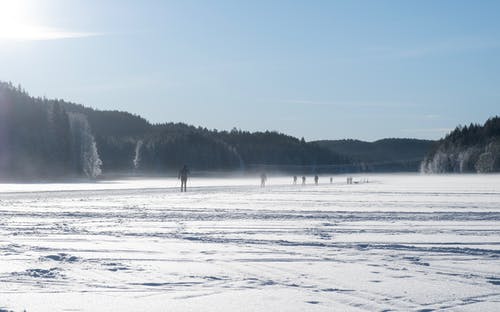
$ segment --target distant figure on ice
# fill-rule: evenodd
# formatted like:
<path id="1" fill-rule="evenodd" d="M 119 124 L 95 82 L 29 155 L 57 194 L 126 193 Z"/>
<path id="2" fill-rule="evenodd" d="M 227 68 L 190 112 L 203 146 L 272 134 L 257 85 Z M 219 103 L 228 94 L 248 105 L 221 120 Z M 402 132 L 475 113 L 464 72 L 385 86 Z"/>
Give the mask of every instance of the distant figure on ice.
<path id="1" fill-rule="evenodd" d="M 296 185 L 297 183 L 297 177 L 295 174 L 293 177 L 293 184 Z"/>
<path id="2" fill-rule="evenodd" d="M 306 183 L 306 177 L 304 176 L 302 176 L 302 185 L 305 185 Z"/>
<path id="3" fill-rule="evenodd" d="M 330 184 L 333 184 L 333 177 L 330 177 Z"/>
<path id="4" fill-rule="evenodd" d="M 347 184 L 353 184 L 353 178 L 351 177 L 347 177 Z"/>
<path id="5" fill-rule="evenodd" d="M 265 173 L 263 171 L 260 176 L 261 180 L 261 187 L 265 187 L 265 184 L 267 180 L 267 177 Z"/>
<path id="6" fill-rule="evenodd" d="M 179 179 L 181 180 L 181 192 L 186 192 L 187 182 L 189 171 L 188 167 L 185 164 L 182 169 L 179 171 L 178 178 Z"/>
<path id="7" fill-rule="evenodd" d="M 315 183 L 315 185 L 318 185 L 318 181 L 319 179 L 318 175 L 315 175 L 314 179 Z"/>

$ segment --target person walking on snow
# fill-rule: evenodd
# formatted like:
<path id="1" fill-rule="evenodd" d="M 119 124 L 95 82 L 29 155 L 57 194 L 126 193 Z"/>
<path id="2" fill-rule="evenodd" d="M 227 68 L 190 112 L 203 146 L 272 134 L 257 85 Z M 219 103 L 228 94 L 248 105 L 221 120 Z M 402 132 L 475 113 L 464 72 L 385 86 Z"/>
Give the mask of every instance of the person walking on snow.
<path id="1" fill-rule="evenodd" d="M 263 172 L 262 172 L 260 177 L 261 179 L 261 187 L 265 187 L 265 184 L 267 180 L 267 177 L 265 173 Z"/>
<path id="2" fill-rule="evenodd" d="M 181 192 L 186 192 L 187 182 L 189 171 L 188 167 L 185 164 L 182 169 L 179 171 L 178 178 L 179 179 L 181 180 Z"/>

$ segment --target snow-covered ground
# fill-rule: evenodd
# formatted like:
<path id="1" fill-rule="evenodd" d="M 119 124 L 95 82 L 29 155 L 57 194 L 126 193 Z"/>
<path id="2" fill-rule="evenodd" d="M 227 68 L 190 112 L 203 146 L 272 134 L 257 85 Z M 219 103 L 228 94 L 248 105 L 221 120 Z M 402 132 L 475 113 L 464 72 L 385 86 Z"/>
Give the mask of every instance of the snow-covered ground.
<path id="1" fill-rule="evenodd" d="M 291 185 L 291 178 L 270 177 L 268 188 L 260 188 L 258 179 L 191 179 L 187 194 L 177 190 L 178 181 L 165 179 L 110 181 L 94 183 L 44 184 L 0 184 L 0 308 L 16 311 L 341 311 L 437 310 L 500 311 L 500 175 L 460 175 L 438 176 L 406 175 L 374 175 L 355 177 L 355 182 L 368 178 L 369 183 L 345 184 L 345 176 L 334 176 L 334 184 L 329 183 L 328 177 L 320 177 L 320 185 L 305 185 Z"/>

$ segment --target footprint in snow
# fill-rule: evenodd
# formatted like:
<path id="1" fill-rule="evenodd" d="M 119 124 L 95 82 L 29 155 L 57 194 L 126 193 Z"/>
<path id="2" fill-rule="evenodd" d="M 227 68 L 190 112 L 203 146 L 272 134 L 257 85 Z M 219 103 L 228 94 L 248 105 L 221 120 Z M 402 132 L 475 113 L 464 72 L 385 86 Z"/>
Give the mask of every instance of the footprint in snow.
<path id="1" fill-rule="evenodd" d="M 17 276 L 27 276 L 35 278 L 39 278 L 50 279 L 56 278 L 60 276 L 59 271 L 60 270 L 56 268 L 53 268 L 49 269 L 28 269 L 23 272 L 15 272 L 11 273 L 12 275 Z"/>
<path id="2" fill-rule="evenodd" d="M 500 278 L 489 278 L 488 281 L 491 284 L 496 285 L 500 285 Z"/>
<path id="3" fill-rule="evenodd" d="M 76 262 L 79 260 L 78 257 L 69 255 L 64 253 L 59 253 L 57 254 L 40 257 L 40 260 L 49 260 L 61 262 L 66 262 L 71 263 Z"/>

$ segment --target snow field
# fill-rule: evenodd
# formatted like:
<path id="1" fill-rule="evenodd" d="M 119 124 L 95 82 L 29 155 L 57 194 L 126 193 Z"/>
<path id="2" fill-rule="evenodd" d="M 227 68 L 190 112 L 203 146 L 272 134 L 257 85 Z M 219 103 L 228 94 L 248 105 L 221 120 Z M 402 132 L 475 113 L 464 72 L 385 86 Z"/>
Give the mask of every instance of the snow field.
<path id="1" fill-rule="evenodd" d="M 260 188 L 258 179 L 192 179 L 188 184 L 188 193 L 179 193 L 175 179 L 106 181 L 95 183 L 41 184 L 0 184 L 0 308 L 17 311 L 360 311 L 419 310 L 500 311 L 500 175 L 457 175 L 435 176 L 395 174 L 369 176 L 369 183 L 346 185 L 344 176 L 334 176 L 335 184 L 329 184 L 328 177 L 320 177 L 320 185 L 293 186 L 289 177 L 270 177 L 268 188 Z"/>

